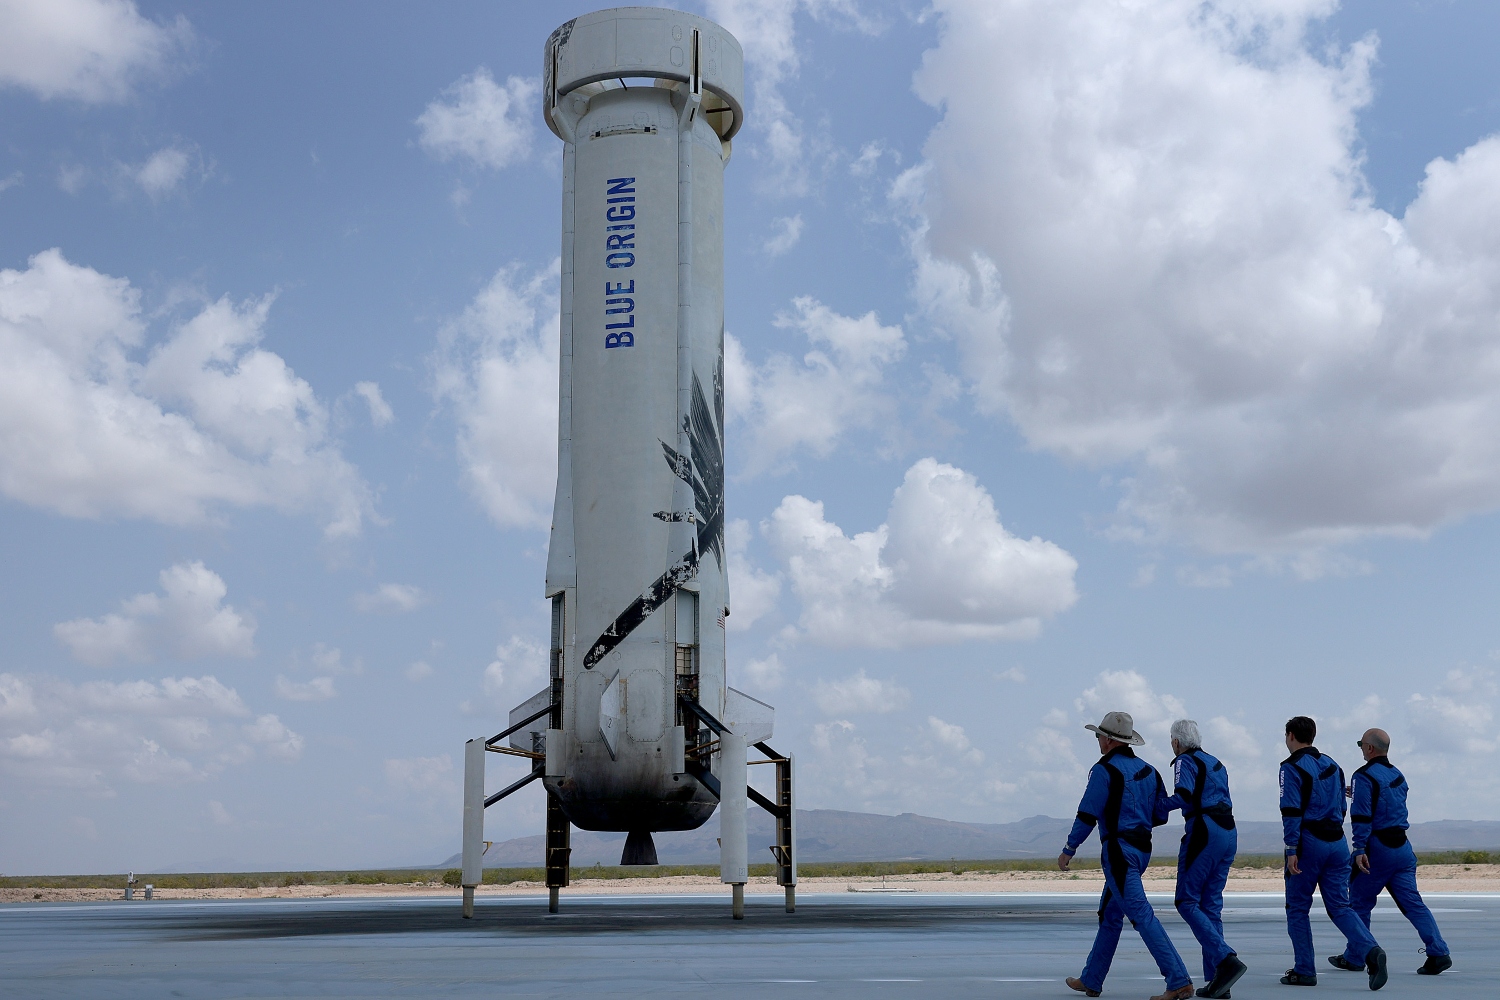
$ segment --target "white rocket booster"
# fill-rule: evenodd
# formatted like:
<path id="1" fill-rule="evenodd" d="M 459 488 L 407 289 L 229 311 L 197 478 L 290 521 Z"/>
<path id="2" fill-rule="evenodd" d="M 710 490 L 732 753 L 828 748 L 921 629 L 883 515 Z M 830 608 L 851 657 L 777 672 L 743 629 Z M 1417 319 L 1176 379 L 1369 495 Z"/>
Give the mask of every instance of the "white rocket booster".
<path id="1" fill-rule="evenodd" d="M 694 700 L 717 718 L 726 718 L 724 621 L 729 612 L 724 545 L 723 170 L 742 119 L 743 59 L 739 43 L 722 27 L 689 13 L 655 8 L 619 8 L 579 17 L 554 31 L 545 48 L 544 108 L 549 127 L 564 141 L 559 470 L 544 594 L 552 601 L 551 717 L 545 741 L 545 786 L 573 824 L 585 829 L 631 831 L 638 852 L 653 861 L 649 831 L 695 829 L 712 815 L 718 798 L 691 772 L 701 730 L 678 696 Z"/>

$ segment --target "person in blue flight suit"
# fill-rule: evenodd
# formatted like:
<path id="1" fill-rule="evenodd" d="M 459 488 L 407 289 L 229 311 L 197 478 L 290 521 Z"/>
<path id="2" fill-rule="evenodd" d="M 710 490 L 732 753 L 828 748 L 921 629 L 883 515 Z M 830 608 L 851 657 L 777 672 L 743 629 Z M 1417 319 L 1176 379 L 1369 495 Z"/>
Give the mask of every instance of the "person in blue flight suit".
<path id="1" fill-rule="evenodd" d="M 1175 907 L 1202 947 L 1205 987 L 1197 991 L 1198 997 L 1229 998 L 1231 988 L 1248 969 L 1224 939 L 1222 922 L 1223 892 L 1238 846 L 1226 768 L 1219 760 L 1203 751 L 1200 732 L 1194 720 L 1175 721 L 1171 728 L 1174 788 L 1168 807 L 1182 810 L 1185 826 L 1179 852 Z"/>
<path id="2" fill-rule="evenodd" d="M 1168 797 L 1160 776 L 1151 765 L 1135 757 L 1131 746 L 1144 745 L 1144 740 L 1133 728 L 1133 719 L 1128 713 L 1110 712 L 1098 726 L 1085 726 L 1096 734 L 1102 756 L 1089 773 L 1088 784 L 1058 866 L 1065 872 L 1080 845 L 1098 826 L 1105 883 L 1099 910 L 1099 929 L 1080 978 L 1067 977 L 1067 986 L 1090 997 L 1099 996 L 1118 944 L 1124 920 L 1128 917 L 1143 939 L 1166 981 L 1166 991 L 1151 1000 L 1183 1000 L 1194 996 L 1191 976 L 1146 897 L 1140 877 L 1150 861 L 1152 828 L 1165 823 L 1169 814 Z"/>
<path id="3" fill-rule="evenodd" d="M 1350 855 L 1342 826 L 1345 813 L 1344 776 L 1340 766 L 1313 746 L 1317 726 L 1311 718 L 1299 716 L 1287 721 L 1285 741 L 1291 755 L 1279 765 L 1280 801 L 1284 832 L 1287 926 L 1294 948 L 1295 964 L 1280 981 L 1287 986 L 1314 986 L 1317 982 L 1311 926 L 1309 917 L 1314 889 L 1320 889 L 1327 914 L 1347 940 L 1347 954 L 1367 970 L 1370 990 L 1378 990 L 1387 982 L 1386 955 L 1349 905 Z"/>
<path id="4" fill-rule="evenodd" d="M 1418 892 L 1416 877 L 1417 858 L 1408 840 L 1407 796 L 1409 787 L 1402 773 L 1389 762 L 1390 736 L 1381 729 L 1369 729 L 1357 744 L 1367 762 L 1352 775 L 1353 878 L 1350 886 L 1351 908 L 1368 928 L 1378 893 L 1387 888 L 1401 913 L 1413 924 L 1424 944 L 1427 957 L 1417 974 L 1435 976 L 1452 967 L 1452 959 L 1432 914 Z M 1345 971 L 1360 971 L 1356 956 L 1346 953 L 1328 958 L 1331 964 Z"/>

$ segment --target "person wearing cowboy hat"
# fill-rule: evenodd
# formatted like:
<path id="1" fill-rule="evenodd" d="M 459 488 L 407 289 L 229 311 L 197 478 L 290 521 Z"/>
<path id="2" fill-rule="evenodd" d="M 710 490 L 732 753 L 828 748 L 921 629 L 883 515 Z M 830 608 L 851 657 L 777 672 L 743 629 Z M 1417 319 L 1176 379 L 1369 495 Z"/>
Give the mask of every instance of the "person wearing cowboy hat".
<path id="1" fill-rule="evenodd" d="M 1185 1000 L 1194 996 L 1192 981 L 1184 963 L 1152 909 L 1140 879 L 1151 858 L 1151 829 L 1168 821 L 1168 796 L 1161 777 L 1151 765 L 1135 757 L 1132 747 L 1144 745 L 1144 739 L 1134 730 L 1132 716 L 1123 712 L 1109 712 L 1098 726 L 1085 726 L 1096 735 L 1102 757 L 1090 770 L 1088 782 L 1066 845 L 1058 859 L 1058 867 L 1065 872 L 1077 850 L 1097 826 L 1101 844 L 1105 884 L 1099 908 L 1099 930 L 1080 977 L 1066 979 L 1067 986 L 1090 997 L 1099 997 L 1127 916 L 1141 936 L 1166 981 L 1166 991 L 1151 1000 Z"/>

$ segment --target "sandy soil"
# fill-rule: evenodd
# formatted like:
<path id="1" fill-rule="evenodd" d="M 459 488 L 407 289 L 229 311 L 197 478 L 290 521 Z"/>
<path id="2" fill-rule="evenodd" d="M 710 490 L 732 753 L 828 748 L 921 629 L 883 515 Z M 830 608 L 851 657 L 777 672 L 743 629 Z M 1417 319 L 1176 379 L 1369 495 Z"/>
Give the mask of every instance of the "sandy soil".
<path id="1" fill-rule="evenodd" d="M 1095 894 L 1103 888 L 1101 872 L 968 872 L 961 874 L 920 874 L 880 877 L 833 877 L 803 878 L 798 885 L 801 893 L 838 892 L 907 893 L 1073 892 Z M 459 889 L 432 882 L 368 885 L 312 885 L 283 887 L 155 890 L 156 899 L 351 898 L 368 897 L 459 896 Z M 727 892 L 727 888 L 712 876 L 678 876 L 661 878 L 575 879 L 565 893 L 581 895 L 654 895 L 677 894 L 711 895 Z M 1430 865 L 1419 868 L 1419 888 L 1424 892 L 1500 892 L 1500 865 Z M 0 902 L 122 900 L 122 889 L 0 888 Z M 1281 876 L 1265 869 L 1232 869 L 1227 892 L 1282 892 Z M 546 891 L 542 883 L 518 882 L 503 886 L 481 886 L 477 893 L 482 897 L 538 895 Z M 1148 869 L 1145 888 L 1154 892 L 1171 892 L 1176 871 L 1164 867 Z M 746 890 L 751 894 L 781 894 L 781 888 L 768 877 L 752 879 Z"/>

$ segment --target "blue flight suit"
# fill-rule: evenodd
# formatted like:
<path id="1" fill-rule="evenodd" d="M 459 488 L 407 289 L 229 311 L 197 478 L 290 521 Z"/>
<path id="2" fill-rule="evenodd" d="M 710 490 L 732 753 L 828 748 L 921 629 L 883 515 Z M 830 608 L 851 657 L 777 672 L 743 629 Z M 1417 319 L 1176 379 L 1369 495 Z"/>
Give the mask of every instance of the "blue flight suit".
<path id="1" fill-rule="evenodd" d="M 1091 768 L 1088 783 L 1064 851 L 1071 857 L 1097 824 L 1101 841 L 1105 886 L 1100 903 L 1098 932 L 1080 979 L 1091 990 L 1102 990 L 1126 916 L 1141 935 L 1171 991 L 1192 984 L 1187 969 L 1147 899 L 1140 876 L 1151 860 L 1151 829 L 1166 822 L 1169 814 L 1168 797 L 1159 774 L 1152 766 L 1136 757 L 1130 747 L 1115 747 Z"/>
<path id="2" fill-rule="evenodd" d="M 1287 921 L 1295 956 L 1294 972 L 1311 978 L 1317 973 L 1309 914 L 1314 890 L 1320 889 L 1328 916 L 1347 939 L 1349 960 L 1362 966 L 1377 942 L 1349 905 L 1350 855 L 1342 827 L 1345 811 L 1344 776 L 1340 766 L 1313 747 L 1303 747 L 1280 764 L 1280 800 L 1287 857 L 1297 855 L 1301 874 L 1285 873 Z"/>
<path id="3" fill-rule="evenodd" d="M 1223 892 L 1237 849 L 1237 837 L 1225 765 L 1199 748 L 1179 755 L 1172 761 L 1175 793 L 1169 801 L 1170 808 L 1180 808 L 1186 824 L 1179 852 L 1175 906 L 1202 947 L 1205 979 L 1211 983 L 1221 962 L 1236 952 L 1224 941 L 1222 920 Z"/>
<path id="4" fill-rule="evenodd" d="M 1440 934 L 1432 913 L 1422 900 L 1416 885 L 1416 855 L 1405 834 L 1409 826 L 1406 803 L 1409 787 L 1400 771 L 1391 765 L 1387 757 L 1381 755 L 1358 769 L 1352 777 L 1354 793 L 1350 813 L 1353 829 L 1353 854 L 1367 854 L 1370 867 L 1368 874 L 1354 868 L 1350 887 L 1351 907 L 1368 928 L 1371 913 L 1381 889 L 1388 889 L 1397 906 L 1413 925 L 1423 942 L 1428 956 L 1448 956 L 1450 951 Z"/>

